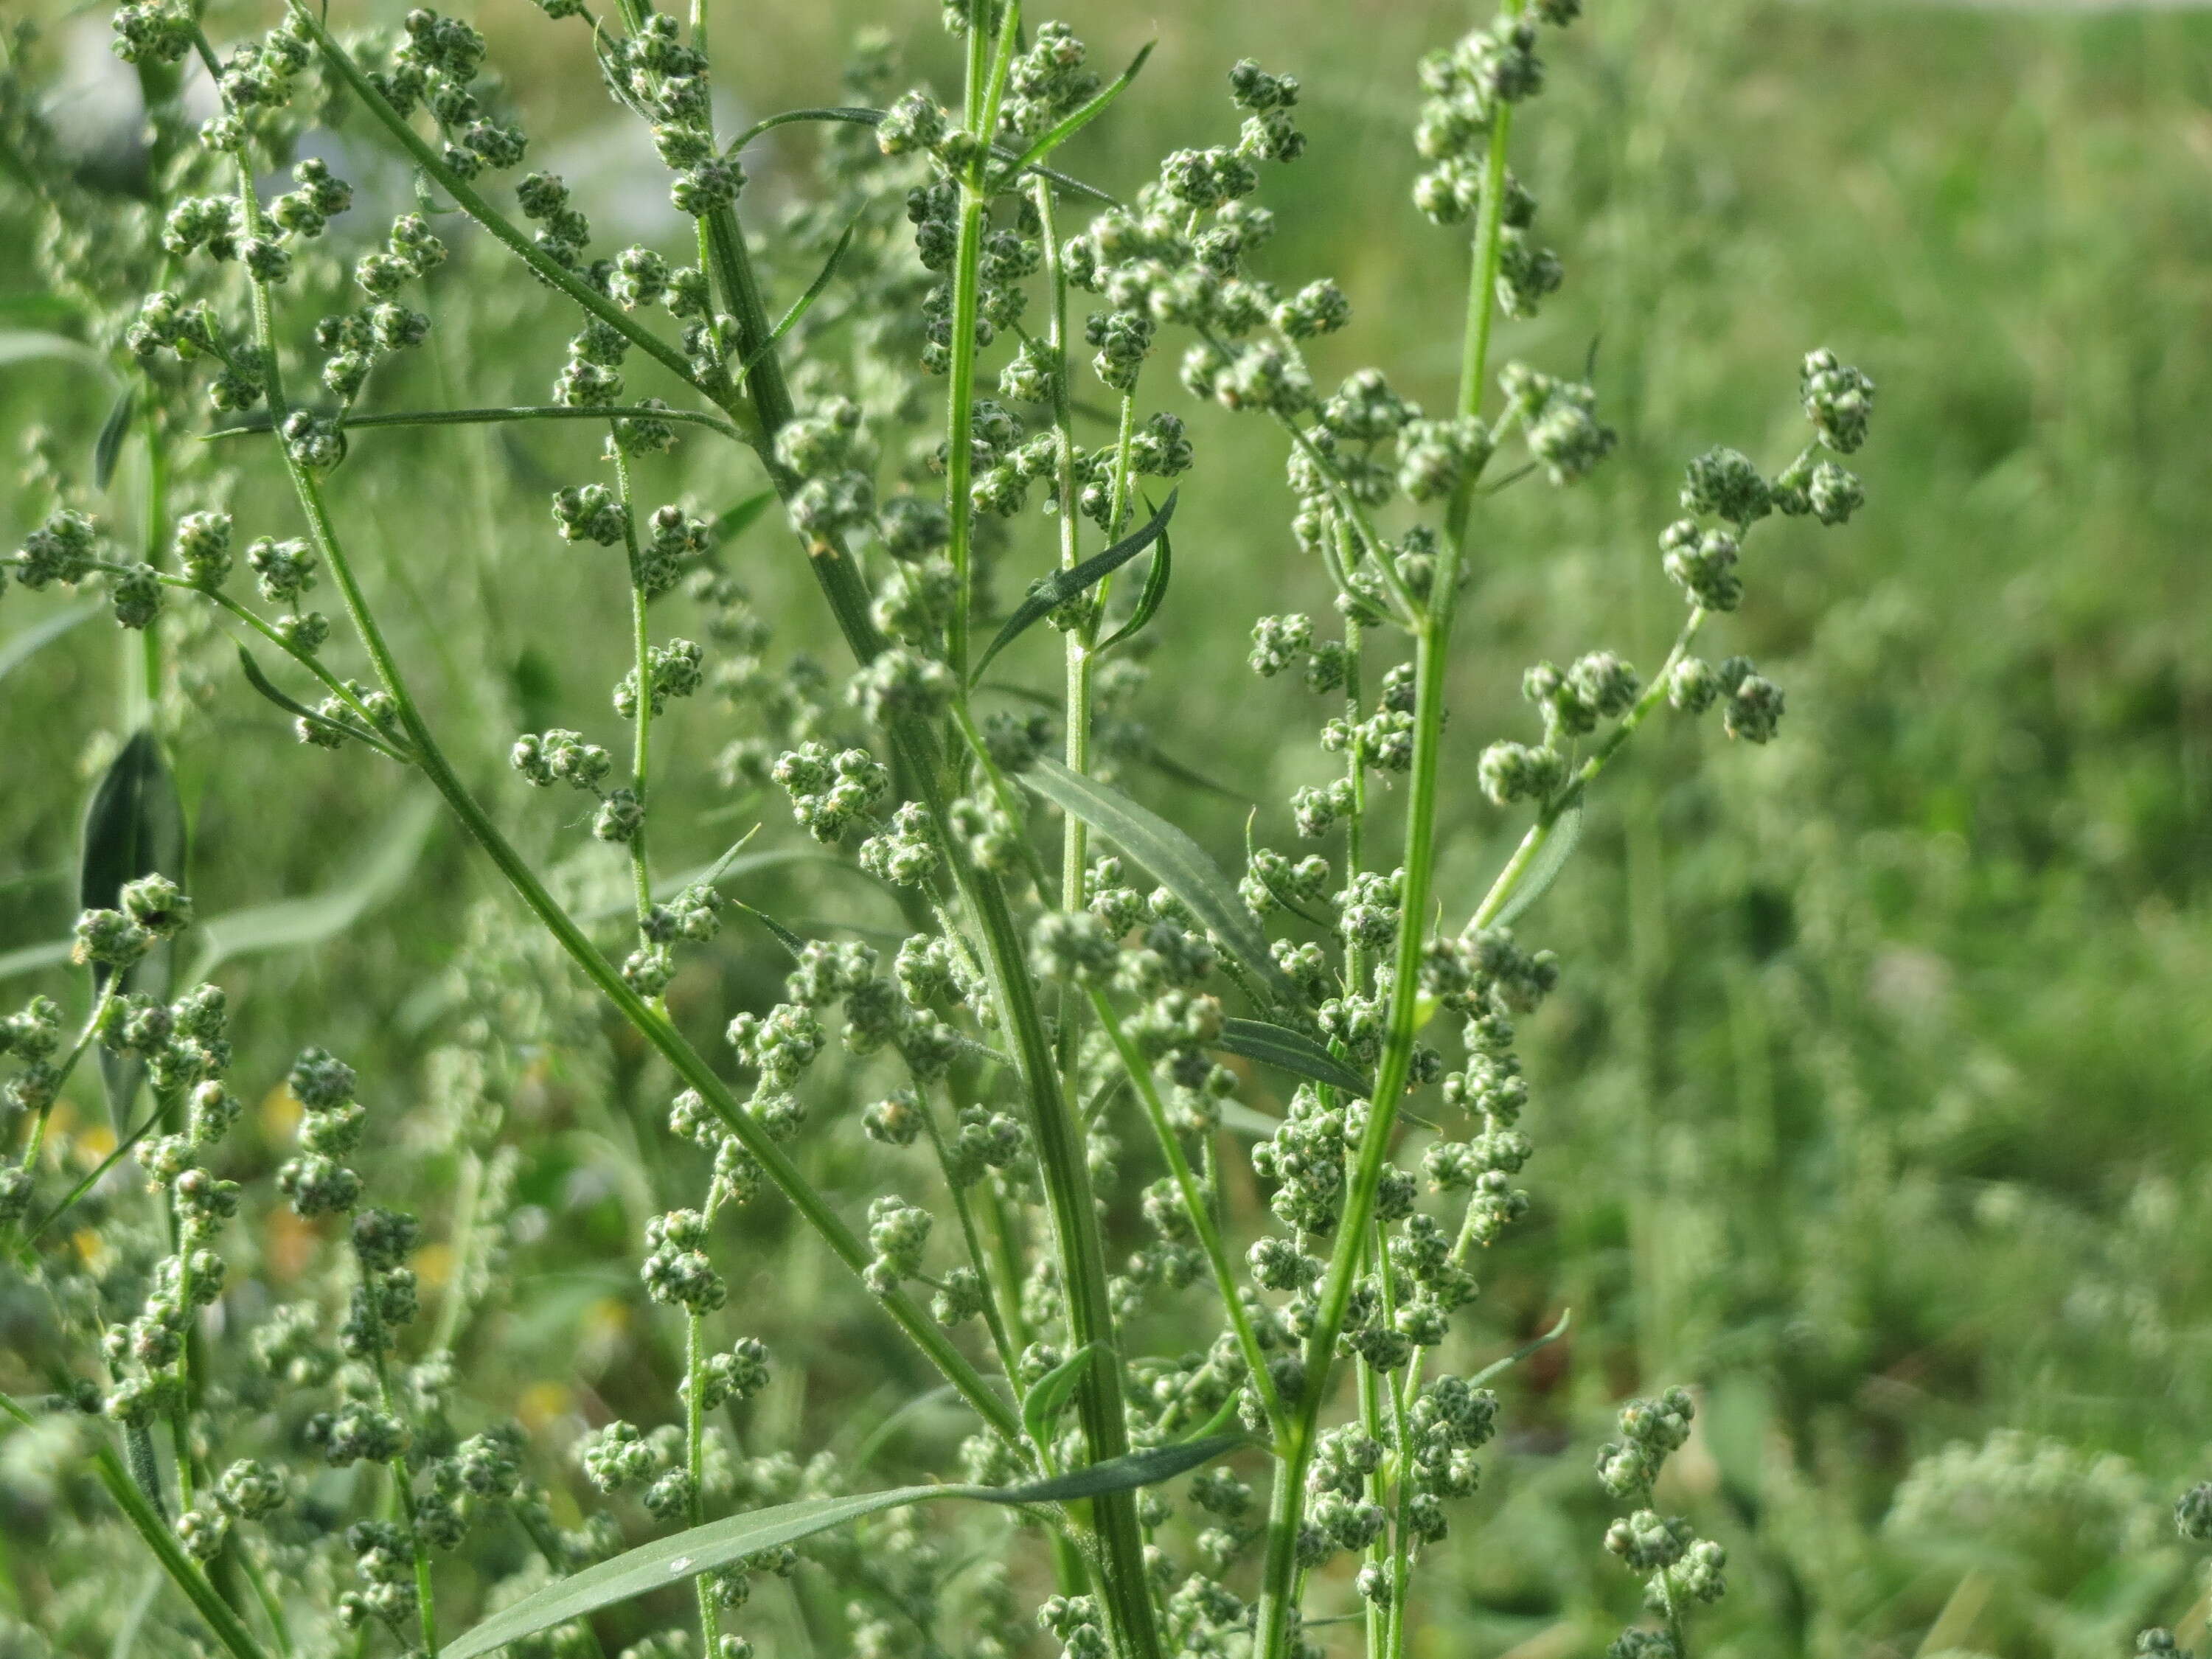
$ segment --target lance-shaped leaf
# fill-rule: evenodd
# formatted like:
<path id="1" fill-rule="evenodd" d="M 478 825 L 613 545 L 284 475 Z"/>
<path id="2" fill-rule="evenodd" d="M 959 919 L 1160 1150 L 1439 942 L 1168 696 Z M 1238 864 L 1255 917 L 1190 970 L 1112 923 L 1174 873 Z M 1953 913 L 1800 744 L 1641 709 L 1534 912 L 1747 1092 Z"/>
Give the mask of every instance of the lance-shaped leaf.
<path id="1" fill-rule="evenodd" d="M 1532 907 L 1552 885 L 1578 845 L 1583 824 L 1585 808 L 1579 798 L 1559 814 L 1544 843 L 1522 878 L 1515 891 L 1501 908 L 1492 925 L 1507 927 Z"/>
<path id="2" fill-rule="evenodd" d="M 160 743 L 149 730 L 142 729 L 125 744 L 103 775 L 88 805 L 81 837 L 79 901 L 83 908 L 118 908 L 122 887 L 144 876 L 161 872 L 182 884 L 185 878 L 186 833 L 181 799 Z M 114 1128 L 120 1132 L 143 1070 L 142 1062 L 120 1056 L 103 1045 L 97 1053 Z M 121 988 L 167 994 L 173 951 L 166 941 L 125 970 Z M 112 969 L 94 965 L 94 987 L 104 988 Z"/>
<path id="3" fill-rule="evenodd" d="M 1088 590 L 1162 538 L 1177 503 L 1177 492 L 1173 492 L 1144 526 L 1086 561 L 1034 582 L 1025 599 L 1006 620 L 976 662 L 969 678 L 971 686 L 1003 648 L 1051 611 Z"/>
<path id="4" fill-rule="evenodd" d="M 333 719 L 292 699 L 270 680 L 242 643 L 236 647 L 243 672 L 251 687 L 270 703 L 310 725 L 365 744 L 398 759 L 397 752 L 381 738 L 352 721 Z"/>
<path id="5" fill-rule="evenodd" d="M 825 291 L 842 258 L 848 248 L 860 221 L 857 216 L 847 228 L 813 283 L 736 370 L 733 378 L 743 380 L 776 346 Z"/>
<path id="6" fill-rule="evenodd" d="M 562 1579 L 519 1601 L 440 1649 L 442 1659 L 471 1659 L 530 1635 L 777 1547 L 790 1544 L 880 1511 L 915 1504 L 957 1498 L 1020 1506 L 1073 1501 L 1158 1484 L 1250 1443 L 1243 1436 L 1222 1435 L 1136 1453 L 1021 1486 L 918 1486 L 849 1497 L 809 1499 L 737 1516 L 661 1539 Z"/>
<path id="7" fill-rule="evenodd" d="M 1214 1047 L 1330 1086 L 1356 1098 L 1366 1098 L 1373 1087 L 1370 1082 L 1337 1060 L 1319 1042 L 1297 1030 L 1272 1023 L 1240 1018 L 1226 1019 Z"/>
<path id="8" fill-rule="evenodd" d="M 1031 1387 L 1023 1402 L 1023 1423 L 1033 1443 L 1042 1448 L 1050 1443 L 1051 1425 L 1067 1407 L 1089 1367 L 1104 1355 L 1103 1346 L 1096 1342 L 1088 1344 L 1045 1373 Z"/>
<path id="9" fill-rule="evenodd" d="M 1041 757 L 1019 775 L 1028 787 L 1112 841 L 1191 909 L 1199 920 L 1285 1004 L 1302 1006 L 1304 996 L 1272 959 L 1267 939 L 1228 878 L 1188 835 L 1115 788 L 1071 769 L 1050 757 Z"/>
<path id="10" fill-rule="evenodd" d="M 1141 70 L 1158 43 L 1147 41 L 1121 76 L 1040 137 L 1020 158 L 1017 170 L 1024 170 L 1036 164 L 1107 109 L 1122 94 Z"/>
<path id="11" fill-rule="evenodd" d="M 1172 571 L 1171 543 L 1164 526 L 1135 608 L 1124 624 L 1097 647 L 1093 655 L 1100 656 L 1133 638 L 1152 621 L 1162 604 Z"/>
<path id="12" fill-rule="evenodd" d="M 773 488 L 757 492 L 740 500 L 714 517 L 710 526 L 709 535 L 718 545 L 726 544 L 751 526 L 778 499 Z"/>
<path id="13" fill-rule="evenodd" d="M 94 452 L 93 477 L 95 488 L 105 491 L 112 478 L 137 405 L 137 387 L 126 386 L 116 399 L 97 437 Z"/>

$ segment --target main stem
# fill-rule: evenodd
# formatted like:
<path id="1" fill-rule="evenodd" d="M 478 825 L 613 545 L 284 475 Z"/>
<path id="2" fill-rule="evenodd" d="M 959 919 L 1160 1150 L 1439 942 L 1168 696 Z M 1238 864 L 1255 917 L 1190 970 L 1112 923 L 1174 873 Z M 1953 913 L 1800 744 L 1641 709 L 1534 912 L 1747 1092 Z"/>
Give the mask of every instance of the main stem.
<path id="1" fill-rule="evenodd" d="M 1254 1644 L 1258 1659 L 1285 1659 L 1297 1583 L 1296 1540 L 1303 1522 L 1304 1486 L 1330 1367 L 1356 1283 L 1418 1037 L 1421 969 L 1434 872 L 1436 819 L 1448 654 L 1474 489 L 1471 476 L 1454 495 L 1431 590 L 1415 621 L 1415 699 L 1399 928 L 1385 1036 L 1367 1120 L 1305 1354 L 1305 1377 L 1271 1498 L 1267 1554 Z M 1474 249 L 1458 409 L 1470 417 L 1480 408 L 1502 243 L 1502 204 L 1512 106 L 1501 103 L 1492 127 Z"/>

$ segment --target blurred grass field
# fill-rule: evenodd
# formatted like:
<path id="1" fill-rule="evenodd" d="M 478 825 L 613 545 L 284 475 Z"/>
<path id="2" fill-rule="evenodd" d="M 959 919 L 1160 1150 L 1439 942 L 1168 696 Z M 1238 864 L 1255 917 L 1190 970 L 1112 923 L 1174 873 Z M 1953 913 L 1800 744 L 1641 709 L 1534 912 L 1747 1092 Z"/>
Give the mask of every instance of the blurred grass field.
<path id="1" fill-rule="evenodd" d="M 2094 1501 L 2154 1509 L 2212 1466 L 2212 15 L 1716 0 L 1599 0 L 1556 52 L 1522 159 L 1569 282 L 1539 321 L 1504 331 L 1504 354 L 1571 370 L 1589 354 L 1620 451 L 1581 492 L 1504 494 L 1481 544 L 1452 718 L 1465 747 L 1443 870 L 1448 909 L 1468 908 L 1519 831 L 1470 787 L 1481 744 L 1534 726 L 1515 688 L 1526 662 L 1603 642 L 1649 668 L 1675 625 L 1655 548 L 1683 460 L 1714 441 L 1787 456 L 1798 353 L 1826 343 L 1881 382 L 1865 514 L 1844 535 L 1765 537 L 1729 637 L 1789 692 L 1781 741 L 1727 752 L 1674 731 L 1607 776 L 1569 873 L 1521 930 L 1565 957 L 1566 984 L 1532 1036 L 1534 1223 L 1497 1253 L 1480 1316 L 1501 1341 L 1576 1310 L 1576 1334 L 1527 1377 L 1486 1528 L 1464 1530 L 1455 1604 L 1434 1607 L 1425 1655 L 1598 1652 L 1620 1576 L 1595 1547 L 1583 1452 L 1607 1403 L 1633 1387 L 1694 1378 L 1709 1402 L 1685 1490 L 1736 1563 L 1708 1651 L 1719 1656 L 2112 1654 L 2139 1623 L 2204 1617 L 2173 1551 L 2107 1547 L 2073 1497 L 2045 1524 L 2002 1502 L 1928 1514 L 1893 1497 L 1914 1461 L 2004 1427 L 2130 1462 Z M 1461 8 L 1400 0 L 1146 9 L 1115 1 L 1073 10 L 1102 64 L 1161 41 L 1137 88 L 1069 152 L 1073 171 L 1127 190 L 1171 146 L 1217 142 L 1232 125 L 1221 73 L 1243 54 L 1304 77 L 1310 157 L 1269 184 L 1278 278 L 1339 275 L 1355 311 L 1316 368 L 1383 362 L 1412 397 L 1448 397 L 1465 249 L 1409 207 L 1413 62 L 1469 21 Z M 602 594 L 545 528 L 544 489 L 583 473 L 585 437 L 441 445 L 397 434 L 361 445 L 337 488 L 455 750 L 515 809 L 501 756 L 514 729 L 597 711 L 620 643 L 578 638 Z M 1300 694 L 1251 679 L 1219 619 L 1326 604 L 1276 512 L 1280 462 L 1267 435 L 1194 411 L 1203 467 L 1179 517 L 1176 583 L 1141 714 L 1176 761 L 1211 778 L 1269 781 L 1266 808 L 1322 770 Z M 270 1075 L 301 1041 L 324 1042 L 402 1094 L 453 1003 L 442 977 L 494 885 L 441 822 L 394 900 L 315 949 L 242 957 L 222 973 L 240 1008 L 241 1073 Z M 296 746 L 242 683 L 216 673 L 178 731 L 202 908 L 219 913 L 343 882 L 399 804 L 386 779 Z M 574 1348 L 577 1388 L 621 1392 L 622 1182 L 604 1171 L 641 1062 L 619 1044 L 588 1060 L 552 1054 L 511 1127 L 532 1137 L 532 1201 L 576 1219 L 518 1265 L 529 1286 L 483 1358 Z M 90 775 L 117 731 L 112 629 L 71 630 L 0 678 L 0 956 L 66 931 L 78 800 L 39 779 Z M 394 405 L 535 400 L 556 366 L 564 325 L 472 242 L 445 291 L 465 331 L 386 397 Z M 891 22 L 926 66 L 946 57 L 931 7 L 822 3 L 731 20 L 720 72 L 749 112 L 834 100 L 841 45 L 858 24 Z M 501 0 L 482 19 L 538 134 L 581 156 L 612 113 L 576 36 Z M 86 456 L 109 398 L 90 379 L 32 363 L 0 367 L 0 435 L 41 424 Z M 747 583 L 779 600 L 781 638 L 835 656 L 827 620 L 787 540 L 765 523 L 738 550 Z M 758 815 L 765 845 L 799 846 L 795 829 L 697 776 L 667 858 L 703 863 Z M 0 327 L 37 314 L 25 204 L 0 192 Z M 1232 854 L 1245 809 L 1164 776 L 1137 781 Z M 707 1024 L 778 971 L 735 951 L 678 1005 Z M 756 487 L 744 469 L 693 445 L 679 477 L 709 507 Z M 814 1367 L 823 1400 L 866 1402 L 871 1387 L 832 1334 Z M 845 902 L 796 866 L 762 883 L 797 914 Z M 0 647 L 67 603 L 15 590 L 0 607 Z M 785 191 L 803 139 L 754 170 L 761 200 Z M 784 1407 L 800 1440 L 833 1419 L 799 1385 Z M 763 1275 L 813 1273 L 761 1222 Z M 704 708 L 679 716 L 690 753 L 719 747 Z M 1 494 L 0 533 L 28 529 L 19 494 Z"/>

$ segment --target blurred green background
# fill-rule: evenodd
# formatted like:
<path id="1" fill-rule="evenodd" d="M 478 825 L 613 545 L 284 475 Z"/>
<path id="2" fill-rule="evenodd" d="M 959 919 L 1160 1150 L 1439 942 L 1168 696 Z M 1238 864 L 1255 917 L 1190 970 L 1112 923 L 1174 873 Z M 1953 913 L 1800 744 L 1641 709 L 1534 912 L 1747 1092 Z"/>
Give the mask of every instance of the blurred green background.
<path id="1" fill-rule="evenodd" d="M 1501 1343 L 1575 1308 L 1577 1333 L 1522 1378 L 1481 1528 L 1463 1525 L 1421 1651 L 1560 1658 L 1601 1650 L 1624 1578 L 1597 1549 L 1586 1452 L 1620 1394 L 1687 1379 L 1707 1402 L 1681 1498 L 1731 1550 L 1735 1590 L 1711 1623 L 1716 1656 L 2118 1653 L 2139 1622 L 2205 1621 L 2163 1508 L 2212 1467 L 2212 14 L 1736 0 L 1597 0 L 1557 46 L 1516 156 L 1569 279 L 1539 320 L 1504 329 L 1503 355 L 1570 373 L 1589 354 L 1620 451 L 1586 487 L 1507 492 L 1485 523 L 1452 709 L 1458 767 L 1443 871 L 1447 913 L 1468 910 L 1521 830 L 1470 787 L 1480 746 L 1535 726 L 1515 686 L 1526 663 L 1603 645 L 1656 665 L 1679 610 L 1655 551 L 1684 459 L 1723 441 L 1777 465 L 1796 448 L 1796 360 L 1826 343 L 1881 383 L 1864 514 L 1845 532 L 1764 531 L 1722 636 L 1788 691 L 1782 739 L 1756 750 L 1665 720 L 1604 781 L 1568 874 L 1521 930 L 1565 958 L 1565 988 L 1531 1033 L 1534 1217 L 1490 1262 L 1479 1321 Z M 1309 156 L 1265 185 L 1283 228 L 1265 263 L 1279 282 L 1338 275 L 1355 318 L 1316 357 L 1319 378 L 1376 362 L 1411 397 L 1449 398 L 1465 247 L 1411 210 L 1414 61 L 1475 20 L 1463 7 L 1398 0 L 1147 8 L 1106 0 L 1066 10 L 1103 65 L 1161 42 L 1136 89 L 1067 154 L 1071 170 L 1127 191 L 1170 149 L 1234 131 L 1222 73 L 1240 55 L 1302 76 Z M 455 750 L 580 892 L 619 873 L 501 775 L 517 726 L 598 719 L 621 654 L 600 576 L 549 534 L 544 489 L 589 474 L 589 438 L 362 442 L 337 488 L 360 553 Z M 1324 769 L 1304 693 L 1244 670 L 1243 626 L 1255 613 L 1326 605 L 1285 527 L 1274 438 L 1165 390 L 1148 394 L 1193 419 L 1201 468 L 1184 487 L 1174 592 L 1138 714 L 1178 762 L 1259 799 L 1284 843 L 1281 798 Z M 296 746 L 219 648 L 187 659 L 175 731 L 203 908 L 220 913 L 358 880 L 408 821 L 388 775 Z M 240 1007 L 242 1073 L 272 1079 L 301 1042 L 324 1042 L 404 1097 L 454 1006 L 453 952 L 501 929 L 489 873 L 438 821 L 392 897 L 313 949 L 244 956 L 222 970 Z M 620 1390 L 623 1205 L 594 1174 L 640 1081 L 638 1056 L 572 1012 L 568 1041 L 509 1106 L 556 1243 L 514 1247 L 523 1285 L 486 1376 L 576 1351 L 579 1388 Z M 116 733 L 114 635 L 100 622 L 63 635 L 0 678 L 0 954 L 63 933 L 82 796 Z M 567 325 L 479 242 L 456 234 L 436 358 L 375 394 L 393 406 L 536 400 L 557 367 Z M 611 237 L 641 145 L 601 92 L 580 35 L 502 0 L 480 15 L 547 164 L 572 169 Z M 837 100 L 836 65 L 854 27 L 885 23 L 949 86 L 933 7 L 823 3 L 732 10 L 717 74 L 747 112 Z M 757 815 L 767 846 L 799 844 L 778 805 L 731 797 L 712 778 L 717 712 L 680 714 L 687 820 L 661 856 L 702 863 Z M 88 374 L 0 366 L 0 429 L 43 426 L 80 471 L 113 394 Z M 789 541 L 764 523 L 734 561 L 788 646 L 836 650 Z M 40 64 L 97 148 L 104 17 L 53 13 Z M 0 326 L 47 326 L 27 201 L 0 193 Z M 734 937 L 714 972 L 678 992 L 706 1030 L 779 970 Z M 1164 775 L 1132 782 L 1233 858 L 1245 809 Z M 656 486 L 720 507 L 757 487 L 744 465 L 693 444 Z M 761 901 L 799 915 L 849 910 L 853 887 L 797 867 L 759 878 Z M 872 1388 L 850 1374 L 856 1331 L 819 1339 L 814 1379 L 832 1401 Z M 293 533 L 273 474 L 248 472 L 240 533 Z M 753 168 L 762 226 L 810 153 L 802 136 Z M 0 651 L 68 603 L 14 591 L 0 608 Z M 802 1396 L 786 1407 L 801 1443 L 830 1420 Z M 0 532 L 28 529 L 21 492 L 0 495 Z M 125 465 L 110 511 L 126 523 L 136 482 Z"/>

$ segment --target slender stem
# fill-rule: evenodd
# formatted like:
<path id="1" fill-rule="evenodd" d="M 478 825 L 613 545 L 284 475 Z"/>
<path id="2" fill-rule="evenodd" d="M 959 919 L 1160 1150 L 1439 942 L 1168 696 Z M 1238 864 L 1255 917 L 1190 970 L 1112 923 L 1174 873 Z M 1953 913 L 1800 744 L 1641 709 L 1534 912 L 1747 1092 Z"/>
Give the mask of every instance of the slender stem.
<path id="1" fill-rule="evenodd" d="M 638 921 L 642 928 L 653 906 L 651 871 L 647 848 L 651 723 L 653 710 L 653 670 L 647 596 L 637 533 L 629 465 L 619 442 L 611 434 L 607 444 L 616 468 L 629 573 L 635 702 L 633 726 L 631 787 L 641 816 L 629 846 Z"/>
<path id="2" fill-rule="evenodd" d="M 999 1291 L 966 1187 L 954 1177 L 950 1146 L 930 1103 L 926 1086 L 918 1076 L 913 1079 L 921 1116 L 958 1219 L 971 1267 L 986 1291 L 983 1311 L 996 1352 L 1010 1382 L 1016 1381 L 1015 1352 L 999 1299 Z"/>
<path id="3" fill-rule="evenodd" d="M 459 1186 L 450 1231 L 451 1267 L 428 1345 L 431 1352 L 448 1352 L 458 1337 L 467 1304 L 471 1259 L 477 1231 L 477 1210 L 481 1200 L 485 1170 L 483 1158 L 472 1146 L 462 1150 Z"/>
<path id="4" fill-rule="evenodd" d="M 686 1311 L 686 1468 L 688 1475 L 687 1517 L 689 1525 L 695 1528 L 705 1524 L 704 1475 L 704 1419 L 705 1343 L 702 1316 L 696 1311 Z M 703 1651 L 708 1659 L 714 1659 L 719 1643 L 718 1613 L 708 1576 L 701 1573 L 694 1580 Z"/>
<path id="5" fill-rule="evenodd" d="M 1090 1004 L 1110 1041 L 1146 1113 L 1182 1202 L 1186 1216 L 1200 1243 L 1214 1276 L 1216 1287 L 1272 1426 L 1279 1437 L 1285 1420 L 1284 1406 L 1267 1364 L 1266 1355 L 1239 1294 L 1237 1280 L 1214 1218 L 1209 1196 L 1196 1178 L 1161 1098 L 1151 1067 L 1126 1030 L 1117 1012 L 1102 990 L 1090 991 Z"/>
<path id="6" fill-rule="evenodd" d="M 1428 600 L 1416 615 L 1415 695 L 1399 928 L 1385 1036 L 1369 1111 L 1305 1352 L 1306 1375 L 1271 1512 L 1254 1648 L 1260 1659 L 1285 1659 L 1297 1581 L 1296 1540 L 1302 1518 L 1304 1478 L 1336 1341 L 1343 1330 L 1411 1066 L 1419 1026 L 1420 979 L 1435 860 L 1435 830 L 1449 647 L 1465 547 L 1468 512 L 1455 495 Z M 1502 237 L 1502 205 L 1511 106 L 1502 104 L 1493 122 L 1473 255 L 1459 402 L 1463 415 L 1479 410 L 1486 366 Z M 1519 0 L 1505 0 L 1509 15 L 1519 12 Z M 1471 501 L 1472 480 L 1459 493 Z"/>
<path id="7" fill-rule="evenodd" d="M 240 1618 L 220 1596 L 200 1568 L 183 1552 L 158 1510 L 135 1484 L 112 1448 L 102 1444 L 93 1455 L 94 1473 L 173 1583 L 184 1593 L 232 1659 L 266 1659 L 266 1653 Z M 9 1413 L 27 1425 L 33 1420 L 9 1401 Z"/>
<path id="8" fill-rule="evenodd" d="M 118 993 L 125 975 L 118 971 L 109 975 L 80 1031 L 58 1067 L 51 1084 L 46 1103 L 38 1110 L 18 1166 L 27 1173 L 33 1172 L 52 1111 L 74 1070 L 88 1048 Z"/>
<path id="9" fill-rule="evenodd" d="M 948 553 L 957 582 L 948 643 L 948 661 L 957 679 L 964 685 L 968 678 L 969 617 L 973 603 L 972 543 L 974 508 L 971 496 L 973 423 L 980 256 L 984 205 L 980 191 L 963 184 L 954 272 L 947 404 L 946 503 L 951 522 Z"/>
<path id="10" fill-rule="evenodd" d="M 432 1659 L 438 1652 L 429 1552 L 415 1522 L 411 1474 L 404 1449 L 388 1460 L 392 1505 L 412 1555 L 416 1591 L 418 1622 L 424 1648 Z M 380 1329 L 378 1345 L 372 1353 L 372 1366 L 380 1407 L 387 1416 L 397 1417 L 396 1403 L 390 1382 L 384 1344 L 385 1333 Z"/>

